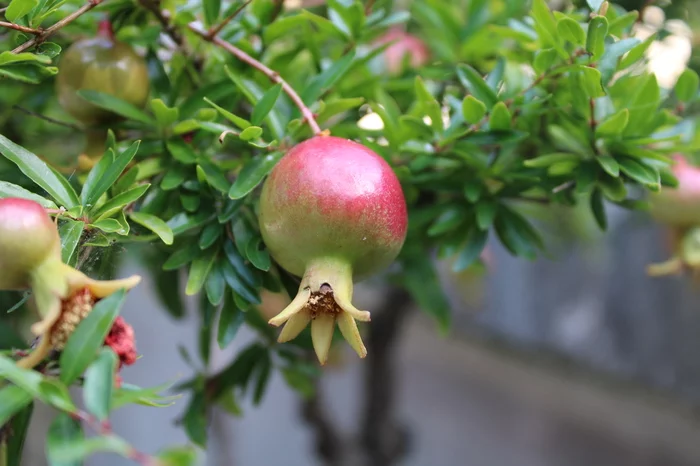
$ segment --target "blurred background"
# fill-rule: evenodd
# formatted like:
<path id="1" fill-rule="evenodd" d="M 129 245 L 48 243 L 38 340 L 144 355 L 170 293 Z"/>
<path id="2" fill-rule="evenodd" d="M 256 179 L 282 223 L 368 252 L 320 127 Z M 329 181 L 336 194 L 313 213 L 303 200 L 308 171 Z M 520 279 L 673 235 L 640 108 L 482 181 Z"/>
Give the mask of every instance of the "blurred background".
<path id="1" fill-rule="evenodd" d="M 369 280 L 356 288 L 357 305 L 373 312 L 373 324 L 364 328 L 370 356 L 362 361 L 340 344 L 334 362 L 325 370 L 315 397 L 303 401 L 276 372 L 261 406 L 243 405 L 241 418 L 218 412 L 210 427 L 211 444 L 204 463 L 211 466 L 306 465 L 509 466 L 700 466 L 700 289 L 686 277 L 648 278 L 644 267 L 668 257 L 667 230 L 652 223 L 646 214 L 611 210 L 609 232 L 599 235 L 587 211 L 532 210 L 546 234 L 549 256 L 533 262 L 512 258 L 497 242 L 488 246 L 487 267 L 452 276 L 446 263 L 441 278 L 450 295 L 455 324 L 448 335 L 441 335 L 432 320 L 421 313 L 401 291 L 384 288 Z M 125 381 L 145 387 L 186 378 L 193 371 L 181 357 L 181 346 L 195 353 L 198 329 L 196 302 L 182 321 L 175 321 L 162 309 L 148 279 L 130 294 L 123 315 L 135 328 L 142 362 L 124 370 Z M 692 48 L 700 39 L 700 1 L 621 0 L 620 5 L 645 12 L 637 32 L 642 38 L 657 30 L 663 40 L 650 49 L 650 67 L 669 88 L 687 63 L 700 71 L 700 53 Z M 183 399 L 167 410 L 130 407 L 115 412 L 113 426 L 138 448 L 150 451 L 187 440 L 177 421 L 188 401 Z M 43 466 L 44 432 L 53 413 L 39 410 L 27 442 L 25 465 Z M 255 336 L 242 332 L 226 351 L 215 354 L 213 371 L 224 365 Z M 87 463 L 92 466 L 116 466 L 126 463 L 117 457 L 99 456 Z M 130 256 L 121 274 L 141 272 L 138 262 Z M 552 7 L 565 8 L 569 2 L 552 0 Z"/>

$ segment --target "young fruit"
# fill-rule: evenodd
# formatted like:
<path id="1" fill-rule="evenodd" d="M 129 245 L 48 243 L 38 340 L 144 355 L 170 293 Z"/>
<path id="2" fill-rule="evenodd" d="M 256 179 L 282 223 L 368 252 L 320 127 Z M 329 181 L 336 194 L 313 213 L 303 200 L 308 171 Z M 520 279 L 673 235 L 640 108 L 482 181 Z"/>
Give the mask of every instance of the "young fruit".
<path id="1" fill-rule="evenodd" d="M 0 290 L 18 290 L 30 288 L 41 320 L 31 326 L 32 333 L 42 338 L 39 345 L 33 352 L 17 363 L 20 367 L 31 368 L 40 362 L 53 349 L 61 350 L 79 323 L 92 309 L 96 302 L 121 289 L 131 289 L 140 282 L 140 277 L 136 276 L 121 280 L 105 281 L 93 280 L 62 261 L 60 238 L 56 226 L 42 206 L 33 201 L 16 198 L 0 199 Z"/>
<path id="2" fill-rule="evenodd" d="M 667 188 L 663 189 L 658 193 L 652 194 L 650 200 L 650 212 L 657 221 L 672 226 L 686 228 L 700 225 L 700 168 L 693 166 L 682 156 L 678 154 L 674 156 L 675 164 L 672 169 L 679 183 L 677 189 Z"/>
<path id="3" fill-rule="evenodd" d="M 48 261 L 54 260 L 60 253 L 61 244 L 59 236 L 55 226 L 43 207 L 35 202 L 24 199 L 14 198 L 0 199 L 0 290 L 17 290 L 27 288 L 30 282 L 32 272 Z"/>
<path id="4" fill-rule="evenodd" d="M 424 42 L 419 38 L 404 31 L 399 28 L 392 28 L 377 41 L 379 45 L 391 43 L 384 52 L 385 63 L 386 67 L 390 73 L 396 75 L 404 71 L 404 61 L 408 56 L 408 65 L 413 68 L 418 68 L 427 63 L 430 57 L 430 51 Z"/>
<path id="5" fill-rule="evenodd" d="M 59 102 L 64 109 L 78 120 L 88 125 L 109 123 L 118 120 L 118 116 L 111 112 L 91 104 L 77 94 L 81 90 L 90 90 L 102 92 L 119 98 L 137 107 L 144 107 L 149 94 L 148 70 L 146 61 L 127 44 L 117 41 L 114 37 L 109 21 L 100 21 L 97 37 L 82 40 L 74 43 L 62 54 L 56 82 L 56 89 Z"/>
<path id="6" fill-rule="evenodd" d="M 317 136 L 293 147 L 278 163 L 264 184 L 261 197 L 259 221 L 263 239 L 274 260 L 287 271 L 302 278 L 298 293 L 289 305 L 269 322 L 276 326 L 286 324 L 279 337 L 280 342 L 292 340 L 311 322 L 311 333 L 315 351 L 321 364 L 326 363 L 336 322 L 344 337 L 362 358 L 367 354 L 355 321 L 370 321 L 370 312 L 358 310 L 352 303 L 353 281 L 359 281 L 390 265 L 403 247 L 407 230 L 407 207 L 399 181 L 386 161 L 367 148 L 353 141 L 331 136 Z"/>

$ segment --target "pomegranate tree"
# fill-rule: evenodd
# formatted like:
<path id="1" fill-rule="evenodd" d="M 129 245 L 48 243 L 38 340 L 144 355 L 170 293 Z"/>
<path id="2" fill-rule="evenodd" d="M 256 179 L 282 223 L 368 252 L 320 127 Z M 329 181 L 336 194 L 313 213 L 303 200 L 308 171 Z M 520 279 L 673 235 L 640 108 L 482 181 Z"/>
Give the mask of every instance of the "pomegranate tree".
<path id="1" fill-rule="evenodd" d="M 280 342 L 292 340 L 310 323 L 314 348 L 321 365 L 326 363 L 336 321 L 342 334 L 361 358 L 367 354 L 355 321 L 370 321 L 370 313 L 358 309 L 352 304 L 353 282 L 361 280 L 388 266 L 400 252 L 407 233 L 407 209 L 401 185 L 388 163 L 373 151 L 353 141 L 331 136 L 318 136 L 296 145 L 278 163 L 266 181 L 261 194 L 259 220 L 262 236 L 272 256 L 283 269 L 302 278 L 297 295 L 285 309 L 269 321 L 274 326 L 286 324 L 279 337 Z"/>

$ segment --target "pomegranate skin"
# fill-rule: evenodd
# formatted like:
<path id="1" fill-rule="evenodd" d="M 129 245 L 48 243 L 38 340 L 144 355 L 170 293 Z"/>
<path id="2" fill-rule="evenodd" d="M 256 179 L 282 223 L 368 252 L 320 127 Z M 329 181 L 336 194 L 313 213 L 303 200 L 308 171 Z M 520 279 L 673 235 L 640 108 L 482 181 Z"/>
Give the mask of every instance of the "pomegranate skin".
<path id="1" fill-rule="evenodd" d="M 260 204 L 260 225 L 263 238 L 271 254 L 280 265 L 291 273 L 302 277 L 310 262 L 316 259 L 332 257 L 351 265 L 354 280 L 360 280 L 386 267 L 396 258 L 404 243 L 407 229 L 407 208 L 401 185 L 388 163 L 373 151 L 353 141 L 331 136 L 318 136 L 296 145 L 278 163 L 264 184 Z"/>
<path id="2" fill-rule="evenodd" d="M 51 257 L 60 257 L 60 239 L 56 227 L 43 207 L 34 201 L 17 198 L 0 199 L 0 289 L 9 290 L 22 289 L 28 287 L 31 272 Z"/>
<path id="3" fill-rule="evenodd" d="M 430 52 L 427 46 L 421 39 L 402 30 L 397 28 L 392 28 L 378 40 L 378 44 L 393 43 L 387 47 L 384 53 L 384 57 L 386 62 L 386 66 L 390 73 L 395 74 L 400 74 L 403 70 L 403 62 L 406 55 L 410 56 L 409 62 L 411 67 L 418 68 L 422 66 L 428 62 L 430 58 Z"/>
<path id="4" fill-rule="evenodd" d="M 700 168 L 693 166 L 680 154 L 674 155 L 675 165 L 671 168 L 679 183 L 678 188 L 664 188 L 661 192 L 653 194 L 650 198 L 650 213 L 659 222 L 673 226 L 686 228 L 700 225 Z"/>

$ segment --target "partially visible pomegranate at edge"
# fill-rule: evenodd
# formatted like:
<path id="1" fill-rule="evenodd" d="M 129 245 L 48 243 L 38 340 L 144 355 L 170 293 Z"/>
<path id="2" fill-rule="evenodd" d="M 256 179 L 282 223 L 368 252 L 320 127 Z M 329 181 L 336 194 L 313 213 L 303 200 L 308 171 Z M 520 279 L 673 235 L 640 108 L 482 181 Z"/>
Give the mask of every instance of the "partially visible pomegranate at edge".
<path id="1" fill-rule="evenodd" d="M 14 290 L 28 288 L 31 273 L 39 267 L 44 262 L 60 257 L 60 239 L 56 227 L 43 207 L 37 203 L 29 200 L 17 198 L 0 199 L 0 290 Z"/>
<path id="2" fill-rule="evenodd" d="M 314 348 L 321 365 L 326 363 L 336 321 L 344 337 L 362 358 L 367 354 L 355 321 L 370 321 L 370 312 L 358 310 L 352 303 L 353 282 L 361 280 L 389 266 L 401 251 L 407 232 L 407 206 L 400 183 L 389 164 L 373 151 L 356 142 L 332 136 L 317 136 L 293 147 L 278 163 L 264 184 L 260 201 L 260 226 L 263 239 L 271 255 L 281 267 L 302 279 L 297 295 L 283 311 L 268 321 L 274 326 L 286 324 L 279 337 L 280 342 L 292 340 L 310 323 Z"/>
<path id="3" fill-rule="evenodd" d="M 680 154 L 674 155 L 675 165 L 671 168 L 679 183 L 678 188 L 664 188 L 658 193 L 652 194 L 650 198 L 650 213 L 657 221 L 671 226 L 684 227 L 700 226 L 700 168 L 691 164 Z"/>
<path id="4" fill-rule="evenodd" d="M 408 55 L 410 57 L 409 63 L 412 68 L 418 68 L 427 63 L 430 58 L 430 52 L 426 44 L 418 37 L 404 31 L 399 28 L 393 28 L 378 39 L 377 44 L 381 45 L 387 43 L 394 42 L 388 46 L 383 55 L 385 59 L 387 69 L 393 74 L 397 74 L 403 71 L 404 58 Z"/>

